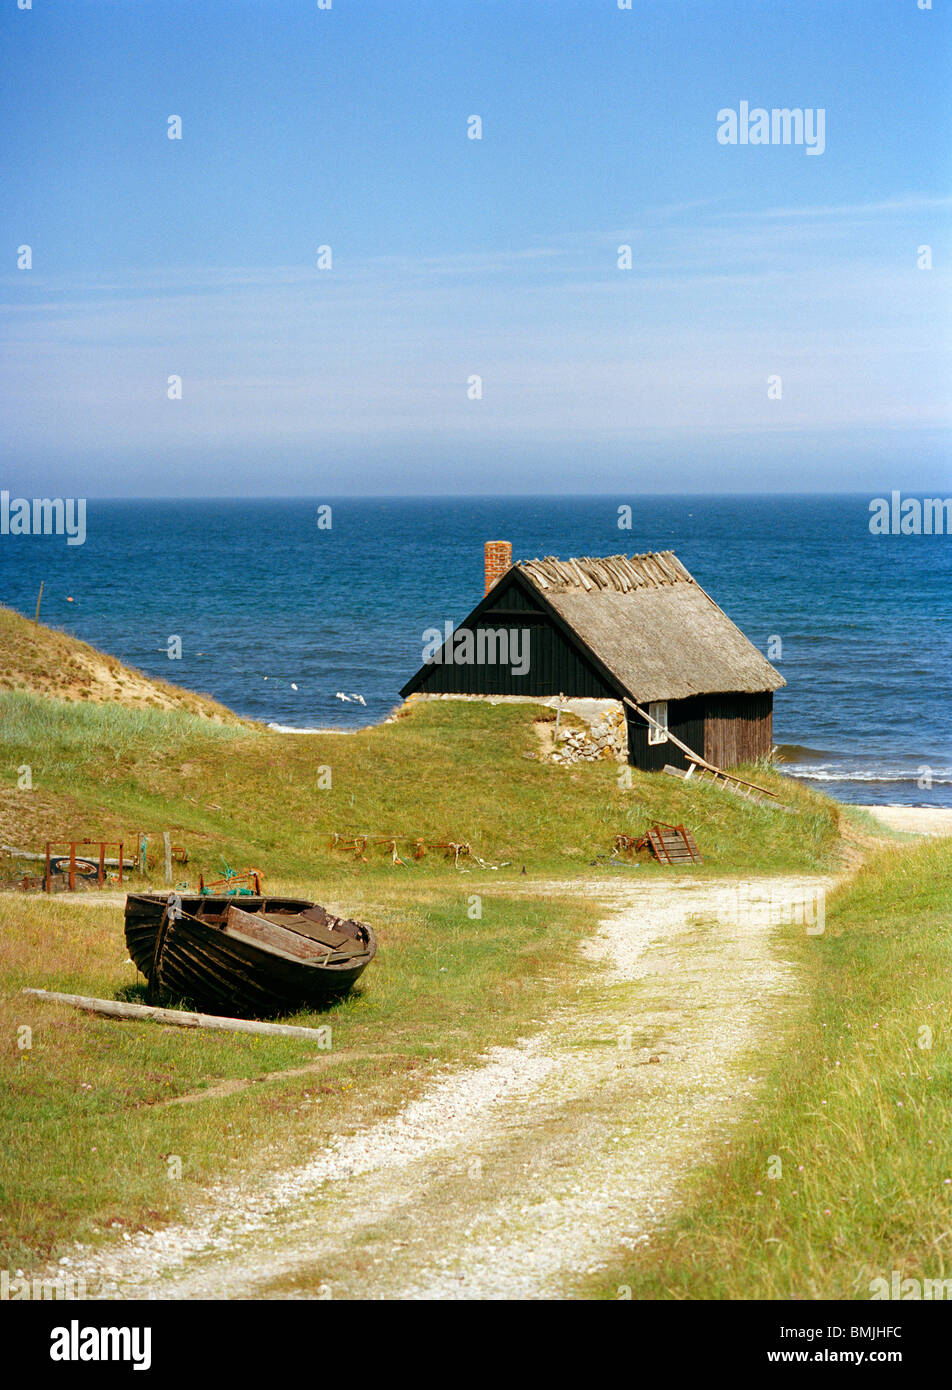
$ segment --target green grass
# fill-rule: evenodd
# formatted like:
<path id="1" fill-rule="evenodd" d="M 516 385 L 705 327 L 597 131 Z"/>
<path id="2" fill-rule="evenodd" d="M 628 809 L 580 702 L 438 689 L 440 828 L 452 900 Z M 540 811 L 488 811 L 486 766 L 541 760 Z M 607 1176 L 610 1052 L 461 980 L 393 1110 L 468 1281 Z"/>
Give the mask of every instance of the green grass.
<path id="1" fill-rule="evenodd" d="M 329 1054 L 302 1040 L 185 1031 L 151 1024 L 111 1022 L 23 996 L 20 988 L 34 985 L 103 997 L 127 996 L 137 977 L 126 960 L 121 911 L 57 899 L 5 901 L 0 939 L 0 1036 L 6 1039 L 0 1063 L 0 1263 L 25 1266 L 54 1257 L 74 1240 L 88 1242 L 166 1223 L 221 1177 L 241 1184 L 302 1158 L 334 1135 L 397 1109 L 443 1064 L 471 1062 L 490 1046 L 509 1041 L 550 1006 L 552 991 L 569 986 L 579 970 L 576 944 L 591 928 L 591 905 L 540 899 L 529 903 L 484 893 L 481 919 L 468 917 L 468 899 L 457 882 L 454 893 L 389 890 L 386 903 L 360 894 L 351 907 L 376 924 L 380 953 L 351 997 L 325 1012 L 296 1014 L 294 1022 L 332 1027 L 333 1048 Z M 180 1105 L 163 1103 L 221 1083 L 269 1076 L 273 1078 L 225 1095 Z M 171 1157 L 181 1159 L 181 1179 L 168 1177 Z M 316 1062 L 320 1068 L 299 1076 L 280 1074 Z M 18 1047 L 24 1026 L 32 1030 L 31 1047 Z"/>
<path id="2" fill-rule="evenodd" d="M 0 829 L 4 842 L 38 850 L 49 835 L 133 840 L 135 832 L 171 829 L 192 857 L 175 879 L 220 872 L 220 861 L 262 869 L 268 891 L 300 893 L 372 922 L 381 947 L 358 992 L 324 1016 L 302 1016 L 302 1022 L 331 1021 L 335 1058 L 300 1076 L 284 1074 L 314 1061 L 309 1045 L 293 1041 L 194 1033 L 93 1019 L 21 996 L 25 984 L 114 998 L 136 983 L 123 941 L 121 908 L 14 894 L 0 894 L 0 1036 L 5 1037 L 0 1095 L 0 1260 L 26 1265 L 55 1254 L 75 1239 L 93 1241 L 179 1217 L 217 1178 L 253 1177 L 406 1102 L 438 1066 L 473 1059 L 491 1045 L 513 1039 L 547 1013 L 578 977 L 577 939 L 590 931 L 596 903 L 520 895 L 535 879 L 642 877 L 673 872 L 646 861 L 637 868 L 608 867 L 615 833 L 640 834 L 653 819 L 688 823 L 705 855 L 704 873 L 760 873 L 829 868 L 837 862 L 839 815 L 836 805 L 769 771 L 759 773 L 801 812 L 791 817 L 737 799 L 721 789 L 633 771 L 626 789 L 613 762 L 562 768 L 541 762 L 538 722 L 554 718 L 537 706 L 415 701 L 396 721 L 349 735 L 292 736 L 194 718 L 193 713 L 62 702 L 14 691 L 0 695 Z M 332 833 L 409 835 L 466 842 L 498 872 L 433 851 L 404 869 L 377 848 L 362 862 L 329 846 Z M 271 1076 L 252 1085 L 188 1105 L 161 1102 L 215 1085 Z M 17 790 L 19 767 L 31 767 L 33 790 Z M 182 1159 L 182 1180 L 167 1178 L 169 1155 Z M 23 1025 L 33 1029 L 32 1048 L 16 1047 Z M 473 893 L 483 898 L 481 919 L 467 915 Z"/>
<path id="3" fill-rule="evenodd" d="M 636 1299 L 869 1299 L 872 1281 L 899 1271 L 904 1278 L 940 1279 L 952 1274 L 952 842 L 946 840 L 879 854 L 828 904 L 825 934 L 806 938 L 792 930 L 783 947 L 797 956 L 811 991 L 807 1013 L 787 1020 L 770 1079 L 740 1132 L 717 1162 L 702 1171 L 679 1219 L 584 1292 L 613 1299 L 625 1285 Z M 771 1161 L 780 1158 L 781 1176 L 769 1177 Z"/>
<path id="4" fill-rule="evenodd" d="M 214 723 L 205 718 L 185 712 L 129 707 L 115 703 L 78 705 L 21 692 L 0 695 L 0 715 L 3 745 L 27 751 L 41 747 L 45 763 L 56 765 L 59 774 L 71 776 L 94 764 L 103 776 L 127 763 L 131 753 L 139 760 L 170 754 L 177 748 L 205 742 L 213 747 L 224 745 L 238 737 L 248 738 L 248 730 L 238 725 Z"/>
<path id="5" fill-rule="evenodd" d="M 357 875 L 446 876 L 443 856 L 431 854 L 408 870 L 395 870 L 385 850 L 372 850 L 365 865 L 330 849 L 331 834 L 421 835 L 429 840 L 465 842 L 489 863 L 511 862 L 500 877 L 590 871 L 593 860 L 610 857 L 616 833 L 639 834 L 655 819 L 689 824 L 705 857 L 704 872 L 758 872 L 825 869 L 837 861 L 839 813 L 836 804 L 771 771 L 757 774 L 800 812 L 795 816 L 758 806 L 718 788 L 631 770 L 631 788 L 619 786 L 619 768 L 609 761 L 564 768 L 541 762 L 535 722 L 551 722 L 553 712 L 534 706 L 442 701 L 412 703 L 396 721 L 348 735 L 291 735 L 210 723 L 187 714 L 129 710 L 117 705 L 67 704 L 22 694 L 0 695 L 0 795 L 5 814 L 4 836 L 34 837 L 33 849 L 55 819 L 58 834 L 75 833 L 79 838 L 173 828 L 193 854 L 193 869 L 215 869 L 222 853 L 232 864 L 255 864 L 270 881 L 351 883 Z M 34 791 L 16 792 L 17 768 L 31 766 Z M 624 873 L 596 864 L 598 872 Z"/>

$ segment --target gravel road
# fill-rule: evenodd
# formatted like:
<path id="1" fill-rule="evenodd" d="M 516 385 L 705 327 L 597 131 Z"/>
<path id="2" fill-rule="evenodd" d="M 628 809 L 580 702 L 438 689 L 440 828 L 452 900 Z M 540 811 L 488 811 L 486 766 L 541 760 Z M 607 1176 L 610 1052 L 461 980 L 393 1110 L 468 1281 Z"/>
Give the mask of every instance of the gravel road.
<path id="1" fill-rule="evenodd" d="M 813 895 L 830 880 L 790 877 L 727 882 L 693 878 L 618 885 L 595 935 L 583 944 L 588 979 L 531 1035 L 445 1074 L 393 1116 L 329 1144 L 307 1163 L 281 1173 L 262 1191 L 216 1189 L 211 1208 L 191 1223 L 133 1237 L 119 1248 L 69 1257 L 68 1272 L 85 1277 L 91 1296 L 108 1298 L 349 1297 L 502 1299 L 570 1296 L 574 1283 L 640 1242 L 678 1207 L 687 1174 L 728 1137 L 758 1079 L 744 1070 L 744 1054 L 752 1042 L 778 1035 L 777 1016 L 797 996 L 797 976 L 777 945 L 780 920 L 812 921 Z"/>

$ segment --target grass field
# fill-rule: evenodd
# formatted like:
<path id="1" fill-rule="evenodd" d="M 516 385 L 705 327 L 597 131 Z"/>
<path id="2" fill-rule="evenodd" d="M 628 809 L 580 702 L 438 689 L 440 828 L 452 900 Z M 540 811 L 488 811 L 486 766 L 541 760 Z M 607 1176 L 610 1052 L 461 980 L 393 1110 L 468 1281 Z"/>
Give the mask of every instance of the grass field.
<path id="1" fill-rule="evenodd" d="M 952 1279 L 952 923 L 952 842 L 944 840 L 876 855 L 828 905 L 825 934 L 809 938 L 790 930 L 783 949 L 796 952 L 809 989 L 806 1011 L 790 1022 L 784 1057 L 721 1160 L 700 1174 L 679 1218 L 659 1237 L 582 1291 L 592 1297 L 617 1298 L 620 1289 L 637 1299 L 870 1299 L 877 1279 Z"/>
<path id="2" fill-rule="evenodd" d="M 470 1060 L 530 1029 L 570 990 L 580 971 L 577 941 L 590 932 L 598 902 L 528 891 L 541 882 L 584 878 L 598 884 L 671 872 L 651 863 L 610 866 L 614 835 L 640 833 L 655 819 L 689 823 L 705 856 L 705 875 L 828 871 L 836 867 L 851 824 L 836 805 L 769 770 L 756 773 L 800 813 L 790 816 L 740 800 L 721 789 L 631 771 L 629 787 L 611 762 L 557 768 L 541 759 L 543 725 L 555 716 L 541 707 L 442 701 L 412 702 L 392 722 L 352 734 L 283 735 L 173 700 L 170 708 L 95 700 L 71 688 L 67 700 L 19 688 L 0 693 L 0 841 L 37 850 L 49 835 L 134 840 L 136 832 L 169 830 L 190 852 L 189 866 L 176 866 L 176 881 L 218 874 L 222 862 L 261 869 L 270 892 L 299 892 L 372 922 L 381 952 L 353 996 L 323 1015 L 299 1015 L 296 1021 L 331 1024 L 334 1048 L 327 1055 L 300 1041 L 207 1034 L 96 1019 L 22 997 L 24 985 L 111 997 L 134 995 L 137 981 L 122 938 L 122 907 L 63 897 L 0 893 L 0 1034 L 8 1039 L 0 1063 L 0 1261 L 27 1266 L 54 1256 L 73 1241 L 96 1242 L 165 1223 L 203 1199 L 219 1179 L 253 1177 L 402 1104 L 442 1067 Z M 434 850 L 402 867 L 377 847 L 363 861 L 330 846 L 333 834 L 401 835 L 465 843 L 493 869 Z M 7 857 L 0 868 L 8 883 L 30 866 Z M 29 684 L 30 672 L 12 670 L 7 683 Z"/>
<path id="3" fill-rule="evenodd" d="M 62 1242 L 167 1219 L 217 1174 L 291 1157 L 300 1135 L 309 1141 L 406 1099 L 438 1064 L 468 1058 L 511 1037 L 554 997 L 575 968 L 574 942 L 591 926 L 591 911 L 565 899 L 519 901 L 521 887 L 542 875 L 652 873 L 657 866 L 616 870 L 590 861 L 608 856 L 615 832 L 641 830 L 650 819 L 689 819 L 714 869 L 751 871 L 830 864 L 838 841 L 836 808 L 792 785 L 784 791 L 804 809 L 796 818 L 754 807 L 714 788 L 685 789 L 677 780 L 634 774 L 631 789 L 621 788 L 614 763 L 558 768 L 524 756 L 541 747 L 533 721 L 551 714 L 534 707 L 420 701 L 395 722 L 351 735 L 293 736 L 211 722 L 186 712 L 62 702 L 18 692 L 1 695 L 3 840 L 35 848 L 52 822 L 62 834 L 132 838 L 133 828 L 172 828 L 190 850 L 189 880 L 226 860 L 261 868 L 271 891 L 298 891 L 367 918 L 379 932 L 380 952 L 359 993 L 331 1011 L 335 1059 L 314 1072 L 242 1089 L 209 1105 L 163 1106 L 168 1099 L 226 1082 L 303 1067 L 315 1058 L 310 1043 L 194 1034 L 93 1020 L 22 998 L 25 984 L 111 997 L 136 983 L 123 941 L 121 909 L 9 894 L 0 897 L 4 1054 L 1 1252 L 20 1261 L 54 1252 Z M 483 859 L 510 864 L 495 872 L 433 852 L 405 869 L 377 850 L 363 863 L 328 846 L 333 831 L 422 834 L 435 840 L 468 841 Z M 168 1154 L 182 1158 L 182 1182 L 165 1178 Z M 16 789 L 18 768 L 30 766 L 33 790 Z M 17 1049 L 18 1029 L 32 1028 L 32 1048 Z M 482 898 L 482 918 L 470 916 L 473 894 Z"/>
<path id="4" fill-rule="evenodd" d="M 351 884 L 360 876 L 394 877 L 394 868 L 385 850 L 372 851 L 364 865 L 329 848 L 333 833 L 423 836 L 435 842 L 465 842 L 488 863 L 510 862 L 499 877 L 576 872 L 611 854 L 615 833 L 639 834 L 654 820 L 689 823 L 705 856 L 705 872 L 762 872 L 829 868 L 837 862 L 839 814 L 836 804 L 773 772 L 756 770 L 757 779 L 776 788 L 800 813 L 795 816 L 758 806 L 711 785 L 685 787 L 678 779 L 631 771 L 631 787 L 619 785 L 619 767 L 610 761 L 564 768 L 540 761 L 537 725 L 554 719 L 552 711 L 536 706 L 422 700 L 405 707 L 396 721 L 351 734 L 297 735 L 213 723 L 186 713 L 131 709 L 116 704 L 66 703 L 23 693 L 0 694 L 0 828 L 4 842 L 35 848 L 56 824 L 58 834 L 94 838 L 173 828 L 193 856 L 190 871 L 220 869 L 219 854 L 235 865 L 255 864 L 271 882 Z M 440 878 L 446 869 L 437 853 L 399 872 Z M 33 790 L 17 790 L 18 768 L 29 766 Z"/>
<path id="5" fill-rule="evenodd" d="M 0 1264 L 32 1264 L 55 1255 L 75 1239 L 86 1242 L 170 1221 L 217 1179 L 250 1180 L 273 1165 L 284 1166 L 336 1133 L 396 1109 L 444 1064 L 472 1061 L 491 1045 L 511 1040 L 578 971 L 575 944 L 590 928 L 590 912 L 577 903 L 484 896 L 480 919 L 468 916 L 468 899 L 457 880 L 451 890 L 420 890 L 402 882 L 380 897 L 358 891 L 350 908 L 374 922 L 381 942 L 378 959 L 350 998 L 322 1014 L 299 1013 L 294 1022 L 332 1027 L 331 1052 L 299 1040 L 208 1033 L 91 1018 L 68 1008 L 23 998 L 20 987 L 35 984 L 105 997 L 127 994 L 137 980 L 123 941 L 121 910 L 63 901 L 18 900 L 13 921 L 8 900 L 3 904 L 0 1033 L 7 1041 L 0 1059 Z M 229 1083 L 271 1076 L 223 1096 L 177 1105 L 168 1102 Z"/>

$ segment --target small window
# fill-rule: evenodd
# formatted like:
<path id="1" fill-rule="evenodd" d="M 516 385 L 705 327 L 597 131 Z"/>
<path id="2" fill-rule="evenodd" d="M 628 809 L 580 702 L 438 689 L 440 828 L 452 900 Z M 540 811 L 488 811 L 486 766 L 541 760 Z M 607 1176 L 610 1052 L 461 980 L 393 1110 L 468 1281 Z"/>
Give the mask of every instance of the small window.
<path id="1" fill-rule="evenodd" d="M 649 718 L 648 731 L 648 741 L 649 745 L 665 744 L 668 740 L 668 705 L 666 701 L 649 702 L 648 709 Z"/>

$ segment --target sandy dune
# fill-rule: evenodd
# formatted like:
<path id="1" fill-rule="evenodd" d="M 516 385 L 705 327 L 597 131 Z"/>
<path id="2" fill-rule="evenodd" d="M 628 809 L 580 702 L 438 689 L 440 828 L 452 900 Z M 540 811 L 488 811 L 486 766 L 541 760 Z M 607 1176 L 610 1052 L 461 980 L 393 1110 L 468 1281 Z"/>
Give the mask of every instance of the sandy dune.
<path id="1" fill-rule="evenodd" d="M 952 808 L 931 808 L 896 805 L 868 805 L 858 808 L 868 812 L 882 824 L 893 830 L 922 835 L 947 836 L 952 834 Z"/>

